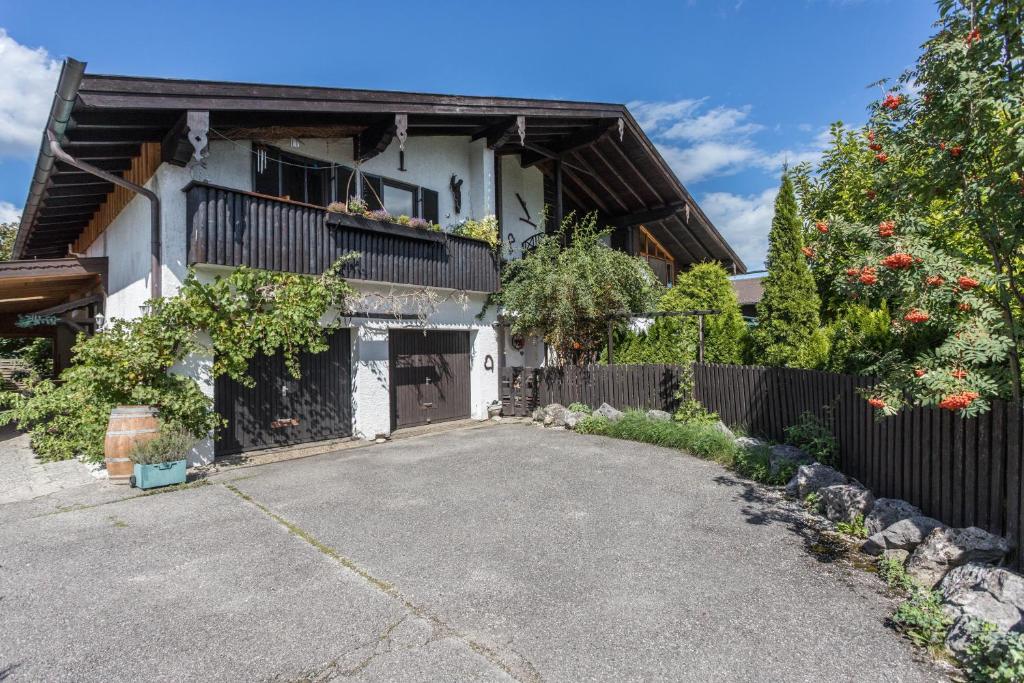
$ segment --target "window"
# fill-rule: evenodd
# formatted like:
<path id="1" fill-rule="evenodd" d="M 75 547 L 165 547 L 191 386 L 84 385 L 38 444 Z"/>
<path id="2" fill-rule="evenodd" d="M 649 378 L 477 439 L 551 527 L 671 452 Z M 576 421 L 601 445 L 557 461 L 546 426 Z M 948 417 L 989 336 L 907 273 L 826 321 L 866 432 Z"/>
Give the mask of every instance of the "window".
<path id="1" fill-rule="evenodd" d="M 351 168 L 287 152 L 268 145 L 254 145 L 253 186 L 255 192 L 324 207 L 333 201 L 345 201 L 349 198 L 361 196 L 371 211 L 383 208 L 393 216 L 405 215 L 422 218 L 433 223 L 439 223 L 439 197 L 437 191 L 370 174 L 359 174 Z"/>
<path id="2" fill-rule="evenodd" d="M 674 280 L 675 270 L 675 260 L 669 251 L 663 247 L 660 243 L 644 226 L 640 226 L 639 233 L 639 255 L 646 260 L 660 281 L 667 286 L 671 286 Z"/>
<path id="3" fill-rule="evenodd" d="M 439 223 L 439 198 L 437 192 L 429 189 L 378 176 L 362 174 L 362 197 L 370 210 L 384 209 L 392 216 L 404 215 L 422 218 L 433 223 Z"/>

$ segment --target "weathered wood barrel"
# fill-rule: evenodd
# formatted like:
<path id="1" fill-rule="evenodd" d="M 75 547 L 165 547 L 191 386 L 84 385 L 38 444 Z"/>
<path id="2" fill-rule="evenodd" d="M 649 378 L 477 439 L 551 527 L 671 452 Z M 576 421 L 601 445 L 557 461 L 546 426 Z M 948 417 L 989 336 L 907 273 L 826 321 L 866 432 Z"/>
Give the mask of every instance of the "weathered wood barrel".
<path id="1" fill-rule="evenodd" d="M 135 444 L 155 439 L 159 433 L 159 423 L 156 409 L 148 406 L 118 406 L 111 411 L 104 443 L 105 461 L 109 478 L 112 482 L 127 484 L 133 472 L 133 465 L 129 456 Z"/>

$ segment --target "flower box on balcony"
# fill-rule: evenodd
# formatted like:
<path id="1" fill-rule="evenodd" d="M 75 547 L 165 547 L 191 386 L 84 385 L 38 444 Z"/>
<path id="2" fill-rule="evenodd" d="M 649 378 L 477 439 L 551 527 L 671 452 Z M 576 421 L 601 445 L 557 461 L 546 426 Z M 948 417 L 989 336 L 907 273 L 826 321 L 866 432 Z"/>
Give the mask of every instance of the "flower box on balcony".
<path id="1" fill-rule="evenodd" d="M 445 241 L 446 234 L 441 231 L 410 227 L 392 222 L 375 220 L 361 215 L 339 212 L 328 211 L 326 221 L 329 226 L 336 227 L 345 227 L 414 239 L 436 242 Z"/>

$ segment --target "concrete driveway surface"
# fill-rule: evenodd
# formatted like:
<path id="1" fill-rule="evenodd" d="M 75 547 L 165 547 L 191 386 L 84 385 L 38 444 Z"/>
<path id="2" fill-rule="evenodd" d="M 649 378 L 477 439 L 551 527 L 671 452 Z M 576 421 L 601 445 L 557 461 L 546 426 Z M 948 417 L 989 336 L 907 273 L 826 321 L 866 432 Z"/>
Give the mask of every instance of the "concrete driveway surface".
<path id="1" fill-rule="evenodd" d="M 439 434 L 272 465 L 229 471 L 191 488 L 127 499 L 75 494 L 74 505 L 19 503 L 0 506 L 0 680 L 330 680 L 334 679 L 453 680 L 927 681 L 942 674 L 883 624 L 892 607 L 873 576 L 815 558 L 798 517 L 770 503 L 771 495 L 735 479 L 718 466 L 666 449 L 521 425 L 503 425 Z"/>

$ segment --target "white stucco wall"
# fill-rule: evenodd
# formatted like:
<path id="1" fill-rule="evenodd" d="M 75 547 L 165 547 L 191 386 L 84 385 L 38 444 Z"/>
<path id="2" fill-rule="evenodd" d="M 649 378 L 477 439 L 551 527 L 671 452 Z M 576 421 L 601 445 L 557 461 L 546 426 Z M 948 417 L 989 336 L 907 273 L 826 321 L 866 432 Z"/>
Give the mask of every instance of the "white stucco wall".
<path id="1" fill-rule="evenodd" d="M 186 197 L 182 189 L 193 180 L 203 180 L 219 185 L 249 189 L 251 185 L 250 152 L 249 143 L 230 143 L 226 141 L 211 141 L 207 165 L 188 169 L 163 163 L 146 185 L 147 189 L 157 192 L 161 203 L 162 287 L 164 296 L 171 296 L 176 293 L 186 274 Z M 87 251 L 87 257 L 108 257 L 108 289 L 106 312 L 108 318 L 132 319 L 141 315 L 141 307 L 150 297 L 150 242 L 151 236 L 149 199 L 136 195 Z"/>
<path id="2" fill-rule="evenodd" d="M 513 258 L 521 257 L 521 242 L 536 233 L 544 231 L 542 219 L 544 206 L 543 185 L 543 174 L 535 167 L 523 169 L 520 165 L 519 157 L 515 155 L 501 156 L 502 198 L 502 233 L 505 237 L 505 244 L 508 245 L 507 236 L 511 234 L 515 237 L 514 245 L 509 256 Z M 537 228 L 519 219 L 524 216 L 522 207 L 517 198 L 516 192 L 522 197 L 529 211 L 529 216 Z"/>

